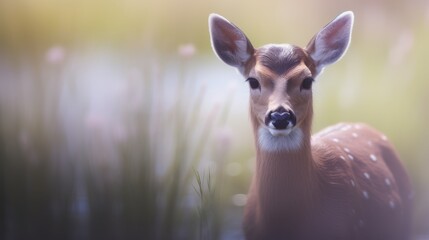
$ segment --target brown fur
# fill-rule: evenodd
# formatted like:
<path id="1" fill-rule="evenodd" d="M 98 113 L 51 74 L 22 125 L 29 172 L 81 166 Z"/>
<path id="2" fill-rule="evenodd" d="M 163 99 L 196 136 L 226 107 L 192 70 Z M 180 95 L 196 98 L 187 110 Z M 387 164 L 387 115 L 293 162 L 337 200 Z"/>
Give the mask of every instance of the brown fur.
<path id="1" fill-rule="evenodd" d="M 401 240 L 408 239 L 411 219 L 411 201 L 412 191 L 409 179 L 393 147 L 382 134 L 363 124 L 341 124 L 331 127 L 331 131 L 322 131 L 311 138 L 311 125 L 313 112 L 311 95 L 302 97 L 296 92 L 303 75 L 301 71 L 306 71 L 310 68 L 304 63 L 312 60 L 303 58 L 295 67 L 285 68 L 286 72 L 276 73 L 271 72 L 256 59 L 254 67 L 249 74 L 257 74 L 263 86 L 273 86 L 269 93 L 258 95 L 256 100 L 251 100 L 250 113 L 255 136 L 255 143 L 257 152 L 256 169 L 250 189 L 243 223 L 246 239 L 380 239 Z M 271 152 L 264 151 L 258 143 L 258 130 L 262 124 L 260 120 L 267 111 L 280 104 L 294 110 L 299 120 L 297 127 L 303 130 L 304 136 L 303 143 L 299 150 Z M 286 92 L 279 89 L 286 85 Z"/>
<path id="2" fill-rule="evenodd" d="M 243 225 L 246 239 L 255 240 L 289 239 L 298 240 L 312 239 L 325 240 L 376 240 L 409 240 L 413 191 L 407 174 L 392 145 L 385 136 L 365 124 L 340 124 L 330 127 L 311 137 L 311 127 L 313 115 L 312 92 L 307 80 L 315 78 L 323 71 L 324 67 L 339 60 L 345 52 L 349 45 L 354 16 L 352 12 L 344 12 L 316 34 L 305 49 L 287 44 L 275 45 L 271 44 L 255 49 L 242 31 L 223 17 L 214 14 L 209 17 L 209 24 L 213 49 L 224 62 L 237 68 L 245 78 L 251 78 L 260 85 L 250 89 L 250 116 L 255 137 L 256 155 L 256 171 L 250 187 Z M 283 109 L 294 115 L 296 122 L 287 129 L 278 129 L 263 120 L 277 109 Z"/>

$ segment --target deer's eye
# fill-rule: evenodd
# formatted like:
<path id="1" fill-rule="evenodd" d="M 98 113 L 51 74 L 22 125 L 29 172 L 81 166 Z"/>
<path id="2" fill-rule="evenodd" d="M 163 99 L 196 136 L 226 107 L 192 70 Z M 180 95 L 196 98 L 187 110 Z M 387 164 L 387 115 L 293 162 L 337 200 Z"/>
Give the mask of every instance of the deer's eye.
<path id="1" fill-rule="evenodd" d="M 300 90 L 310 90 L 314 81 L 314 79 L 310 77 L 308 77 L 304 79 L 301 84 Z"/>
<path id="2" fill-rule="evenodd" d="M 246 80 L 248 82 L 251 89 L 260 89 L 260 85 L 257 79 L 251 77 Z"/>

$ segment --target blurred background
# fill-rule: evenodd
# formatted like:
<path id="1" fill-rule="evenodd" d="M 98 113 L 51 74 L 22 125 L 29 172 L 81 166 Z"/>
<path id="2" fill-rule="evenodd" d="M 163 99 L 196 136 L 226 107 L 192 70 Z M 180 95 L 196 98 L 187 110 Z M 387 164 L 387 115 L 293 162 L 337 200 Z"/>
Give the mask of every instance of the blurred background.
<path id="1" fill-rule="evenodd" d="M 240 27 L 257 47 L 267 43 L 289 43 L 304 46 L 318 30 L 344 10 L 353 10 L 356 18 L 352 42 L 346 57 L 326 70 L 314 86 L 314 132 L 340 121 L 364 121 L 383 131 L 395 144 L 414 182 L 415 190 L 414 239 L 429 239 L 429 127 L 429 86 L 427 60 L 429 56 L 429 2 L 424 0 L 302 1 L 278 0 L 254 1 L 220 0 L 212 1 L 176 0 L 2 0 L 0 6 L 0 239 L 242 239 L 241 226 L 242 211 L 254 164 L 254 148 L 248 113 L 248 87 L 236 71 L 219 61 L 210 49 L 207 19 L 209 13 L 216 12 L 226 17 Z"/>

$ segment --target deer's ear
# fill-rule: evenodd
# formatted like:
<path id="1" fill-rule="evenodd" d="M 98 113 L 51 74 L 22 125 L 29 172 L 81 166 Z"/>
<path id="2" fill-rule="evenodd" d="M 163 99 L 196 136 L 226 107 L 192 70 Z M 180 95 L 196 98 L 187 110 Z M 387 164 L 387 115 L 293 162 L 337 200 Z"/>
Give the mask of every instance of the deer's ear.
<path id="1" fill-rule="evenodd" d="M 306 49 L 309 54 L 315 63 L 316 69 L 316 74 L 321 73 L 324 67 L 330 64 L 334 63 L 340 59 L 346 52 L 350 42 L 354 18 L 353 12 L 348 11 L 341 14 L 337 17 L 314 36 L 307 46 Z"/>
<path id="2" fill-rule="evenodd" d="M 219 15 L 215 14 L 210 14 L 209 19 L 209 28 L 212 48 L 219 58 L 226 63 L 237 68 L 242 72 L 246 63 L 250 60 L 254 53 L 254 49 L 252 45 L 243 32 L 237 27 L 226 19 Z"/>

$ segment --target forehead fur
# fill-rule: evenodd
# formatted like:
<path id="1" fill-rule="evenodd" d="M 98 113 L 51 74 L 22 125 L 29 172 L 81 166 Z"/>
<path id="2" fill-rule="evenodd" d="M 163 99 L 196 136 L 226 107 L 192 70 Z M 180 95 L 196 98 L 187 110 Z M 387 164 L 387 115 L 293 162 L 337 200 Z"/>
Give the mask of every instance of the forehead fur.
<path id="1" fill-rule="evenodd" d="M 280 75 L 288 71 L 296 66 L 303 61 L 306 62 L 307 56 L 304 51 L 300 48 L 292 45 L 286 44 L 281 45 L 267 45 L 262 47 L 258 49 L 256 53 L 257 61 L 262 65 L 266 67 L 274 72 L 278 75 Z"/>

